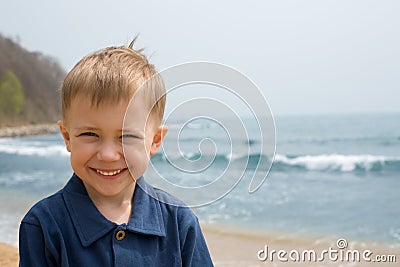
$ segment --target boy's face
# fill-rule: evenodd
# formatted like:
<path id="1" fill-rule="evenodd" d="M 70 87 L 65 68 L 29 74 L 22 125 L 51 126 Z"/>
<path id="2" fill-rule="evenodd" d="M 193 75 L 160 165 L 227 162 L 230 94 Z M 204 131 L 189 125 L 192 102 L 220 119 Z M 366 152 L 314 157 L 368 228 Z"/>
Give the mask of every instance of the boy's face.
<path id="1" fill-rule="evenodd" d="M 126 117 L 130 119 L 124 123 L 124 116 L 128 105 L 128 101 L 122 101 L 118 104 L 101 104 L 97 107 L 93 107 L 88 99 L 83 96 L 77 96 L 72 102 L 66 116 L 66 122 L 58 122 L 68 150 L 71 154 L 70 159 L 73 170 L 83 181 L 87 190 L 92 197 L 114 197 L 122 194 L 131 187 L 132 183 L 144 173 L 148 165 L 150 156 L 156 153 L 168 128 L 155 125 L 150 119 L 146 126 L 147 110 L 143 101 L 135 101 L 134 105 L 131 105 Z M 127 159 L 124 156 L 124 149 Z"/>

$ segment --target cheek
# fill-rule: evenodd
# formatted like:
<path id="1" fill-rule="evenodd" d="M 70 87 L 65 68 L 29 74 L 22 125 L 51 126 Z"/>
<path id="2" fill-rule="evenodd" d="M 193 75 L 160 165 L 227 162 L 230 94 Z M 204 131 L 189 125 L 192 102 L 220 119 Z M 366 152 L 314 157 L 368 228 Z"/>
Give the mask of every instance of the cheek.
<path id="1" fill-rule="evenodd" d="M 73 150 L 71 153 L 70 158 L 71 165 L 74 170 L 75 170 L 82 167 L 86 162 L 87 161 L 85 155 L 76 151 Z"/>
<path id="2" fill-rule="evenodd" d="M 90 145 L 76 144 L 72 143 L 71 146 L 71 154 L 70 159 L 71 157 L 71 163 L 76 165 L 79 164 L 83 164 L 85 163 L 96 154 L 96 151 Z"/>
<path id="3" fill-rule="evenodd" d="M 127 163 L 127 165 L 132 174 L 133 178 L 138 178 L 143 175 L 148 165 L 149 161 L 150 160 L 148 155 L 146 155 L 145 150 L 144 148 L 140 150 L 126 149 L 125 152 L 125 159 Z"/>

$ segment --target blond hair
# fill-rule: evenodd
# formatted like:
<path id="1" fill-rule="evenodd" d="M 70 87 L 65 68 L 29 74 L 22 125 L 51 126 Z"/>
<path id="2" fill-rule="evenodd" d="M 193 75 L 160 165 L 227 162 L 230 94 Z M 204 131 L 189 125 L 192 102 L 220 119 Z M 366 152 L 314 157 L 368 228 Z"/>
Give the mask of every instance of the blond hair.
<path id="1" fill-rule="evenodd" d="M 133 46 L 137 38 L 136 36 L 128 47 L 123 46 L 119 47 L 109 47 L 90 54 L 81 59 L 72 69 L 67 75 L 61 86 L 62 110 L 63 119 L 66 120 L 66 114 L 74 98 L 78 96 L 88 97 L 92 105 L 98 107 L 101 103 L 114 104 L 118 103 L 122 100 L 130 100 L 139 88 L 145 97 L 152 114 L 156 118 L 158 123 L 161 123 L 164 113 L 166 99 L 164 82 L 153 65 L 149 63 L 142 49 L 135 50 Z"/>

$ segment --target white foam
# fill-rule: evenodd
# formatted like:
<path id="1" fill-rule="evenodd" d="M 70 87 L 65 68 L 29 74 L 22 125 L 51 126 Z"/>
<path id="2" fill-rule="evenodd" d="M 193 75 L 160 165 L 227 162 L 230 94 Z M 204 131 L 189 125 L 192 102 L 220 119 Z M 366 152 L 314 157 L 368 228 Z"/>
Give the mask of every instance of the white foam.
<path id="1" fill-rule="evenodd" d="M 29 155 L 42 156 L 67 156 L 70 154 L 69 153 L 63 145 L 55 145 L 39 147 L 40 146 L 21 146 L 2 143 L 0 143 L 0 153 L 12 154 L 21 155 L 26 155 L 31 156 Z"/>
<path id="2" fill-rule="evenodd" d="M 390 158 L 390 159 L 384 156 L 368 155 L 350 155 L 332 154 L 310 155 L 300 156 L 291 158 L 284 155 L 277 154 L 275 157 L 274 162 L 281 163 L 292 166 L 299 166 L 304 167 L 309 170 L 337 170 L 341 171 L 346 172 L 354 171 L 357 167 L 369 170 L 373 168 L 374 164 L 378 163 L 384 165 L 386 160 L 397 160 L 399 159 Z"/>

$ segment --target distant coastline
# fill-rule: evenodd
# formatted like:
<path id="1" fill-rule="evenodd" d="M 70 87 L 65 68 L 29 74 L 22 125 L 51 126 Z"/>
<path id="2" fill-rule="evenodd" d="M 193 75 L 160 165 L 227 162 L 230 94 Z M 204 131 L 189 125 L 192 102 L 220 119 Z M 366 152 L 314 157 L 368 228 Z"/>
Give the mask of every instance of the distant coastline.
<path id="1" fill-rule="evenodd" d="M 30 136 L 34 135 L 51 134 L 56 133 L 58 132 L 58 128 L 56 124 L 55 123 L 49 124 L 42 124 L 28 125 L 13 127 L 6 127 L 0 128 L 0 138 L 11 137 L 15 137 Z"/>

